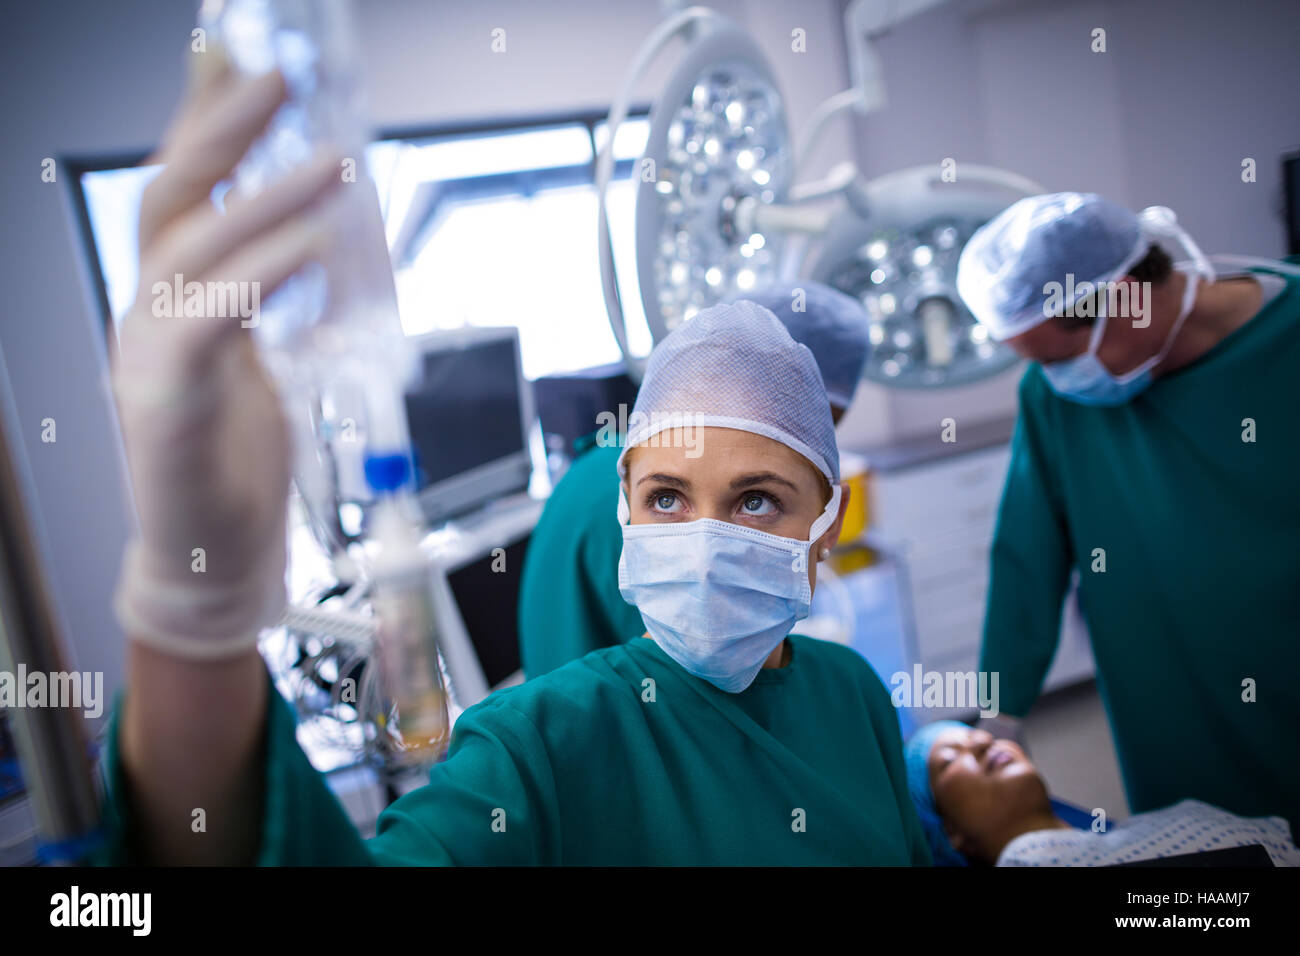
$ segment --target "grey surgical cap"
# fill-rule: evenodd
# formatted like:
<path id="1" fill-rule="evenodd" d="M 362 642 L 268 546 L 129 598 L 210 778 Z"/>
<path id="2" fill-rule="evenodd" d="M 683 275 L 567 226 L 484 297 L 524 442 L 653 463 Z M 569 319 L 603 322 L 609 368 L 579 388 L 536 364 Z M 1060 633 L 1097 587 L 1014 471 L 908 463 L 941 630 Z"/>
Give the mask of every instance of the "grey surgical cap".
<path id="1" fill-rule="evenodd" d="M 792 337 L 811 351 L 820 370 L 829 402 L 843 410 L 851 405 L 869 349 L 867 313 L 861 303 L 851 296 L 823 284 L 810 281 L 798 282 L 768 287 L 736 298 L 755 302 L 772 312 L 784 325 Z"/>
<path id="2" fill-rule="evenodd" d="M 1070 287 L 1119 280 L 1146 252 L 1150 243 L 1136 214 L 1100 195 L 1068 192 L 1028 197 L 1017 202 L 979 229 L 965 246 L 960 257 L 957 276 L 957 290 L 976 319 L 987 328 L 992 338 L 1001 341 L 1018 335 L 1050 318 L 1045 305 L 1050 298 L 1049 284 L 1067 285 L 1067 275 L 1074 276 Z"/>
<path id="3" fill-rule="evenodd" d="M 652 351 L 629 424 L 625 447 L 618 460 L 619 473 L 624 475 L 627 450 L 665 430 L 682 426 L 730 428 L 759 434 L 785 444 L 811 462 L 835 488 L 840 480 L 838 449 L 826 391 L 812 351 L 795 341 L 772 312 L 753 302 L 741 301 L 704 309 L 672 331 Z"/>

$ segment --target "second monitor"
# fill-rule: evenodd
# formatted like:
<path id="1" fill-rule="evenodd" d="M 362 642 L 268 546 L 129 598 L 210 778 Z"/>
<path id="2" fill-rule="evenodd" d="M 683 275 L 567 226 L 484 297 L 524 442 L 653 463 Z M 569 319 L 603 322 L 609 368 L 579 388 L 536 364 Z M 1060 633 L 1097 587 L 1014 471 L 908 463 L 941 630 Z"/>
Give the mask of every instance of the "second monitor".
<path id="1" fill-rule="evenodd" d="M 416 477 L 422 509 L 430 522 L 439 521 L 528 487 L 532 468 L 530 441 L 534 414 L 530 383 L 523 377 L 518 332 L 514 327 L 470 328 L 415 336 L 411 344 L 421 352 L 420 376 L 407 392 L 406 405 L 416 460 Z"/>

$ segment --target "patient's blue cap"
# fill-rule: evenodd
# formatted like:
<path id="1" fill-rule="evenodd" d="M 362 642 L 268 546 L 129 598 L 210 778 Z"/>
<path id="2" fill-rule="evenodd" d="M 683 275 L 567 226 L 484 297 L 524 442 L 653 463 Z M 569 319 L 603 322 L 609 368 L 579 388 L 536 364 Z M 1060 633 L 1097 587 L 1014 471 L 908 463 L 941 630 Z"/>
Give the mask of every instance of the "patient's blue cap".
<path id="1" fill-rule="evenodd" d="M 967 866 L 968 862 L 965 857 L 953 848 L 946 835 L 931 787 L 928 760 L 933 744 L 939 735 L 954 729 L 969 731 L 968 725 L 952 720 L 939 720 L 921 727 L 910 738 L 904 748 L 904 756 L 909 793 L 915 805 L 936 866 Z"/>

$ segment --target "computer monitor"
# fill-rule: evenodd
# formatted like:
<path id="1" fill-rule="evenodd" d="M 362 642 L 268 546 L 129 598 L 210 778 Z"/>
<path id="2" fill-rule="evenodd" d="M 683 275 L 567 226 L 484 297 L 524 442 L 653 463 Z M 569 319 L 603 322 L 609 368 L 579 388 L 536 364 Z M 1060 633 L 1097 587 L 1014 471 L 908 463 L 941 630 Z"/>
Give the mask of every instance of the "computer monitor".
<path id="1" fill-rule="evenodd" d="M 474 705 L 496 688 L 523 681 L 518 632 L 518 597 L 520 574 L 530 537 L 545 503 L 527 495 L 516 495 L 502 501 L 499 507 L 481 510 L 449 524 L 430 541 L 435 555 L 433 580 L 435 609 L 439 623 L 438 641 L 456 705 L 463 709 Z"/>
<path id="2" fill-rule="evenodd" d="M 1287 255 L 1292 256 L 1300 255 L 1300 151 L 1283 157 L 1283 178 L 1286 215 L 1287 241 Z"/>
<path id="3" fill-rule="evenodd" d="M 416 461 L 417 488 L 422 509 L 429 522 L 440 521 L 500 497 L 528 488 L 532 467 L 530 441 L 535 415 L 530 383 L 523 377 L 518 330 L 512 326 L 434 332 L 412 338 L 412 344 L 421 354 L 419 375 L 406 394 L 406 406 Z"/>

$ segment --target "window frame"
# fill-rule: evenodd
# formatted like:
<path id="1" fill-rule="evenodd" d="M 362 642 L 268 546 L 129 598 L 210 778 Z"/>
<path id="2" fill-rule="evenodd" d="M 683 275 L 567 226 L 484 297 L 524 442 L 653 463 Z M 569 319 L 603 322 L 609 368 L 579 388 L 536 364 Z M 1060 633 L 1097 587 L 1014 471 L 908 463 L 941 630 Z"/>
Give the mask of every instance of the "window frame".
<path id="1" fill-rule="evenodd" d="M 592 149 L 591 162 L 508 173 L 497 173 L 454 179 L 447 195 L 457 198 L 476 195 L 500 195 L 509 190 L 529 197 L 542 188 L 595 184 L 597 158 L 596 129 L 607 122 L 609 110 L 592 108 L 573 111 L 517 115 L 480 120 L 378 127 L 369 142 L 466 139 L 525 132 L 549 127 L 584 126 Z M 157 148 L 61 155 L 56 162 L 66 173 L 64 180 L 73 212 L 73 224 L 85 268 L 91 283 L 91 294 L 100 313 L 101 337 L 109 361 L 115 360 L 117 345 L 107 282 L 93 232 L 83 174 L 143 166 Z M 630 176 L 636 159 L 623 159 L 614 163 L 613 178 Z M 650 104 L 638 103 L 629 110 L 625 120 L 640 120 L 649 118 Z M 517 186 L 511 190 L 501 188 L 507 183 Z"/>

